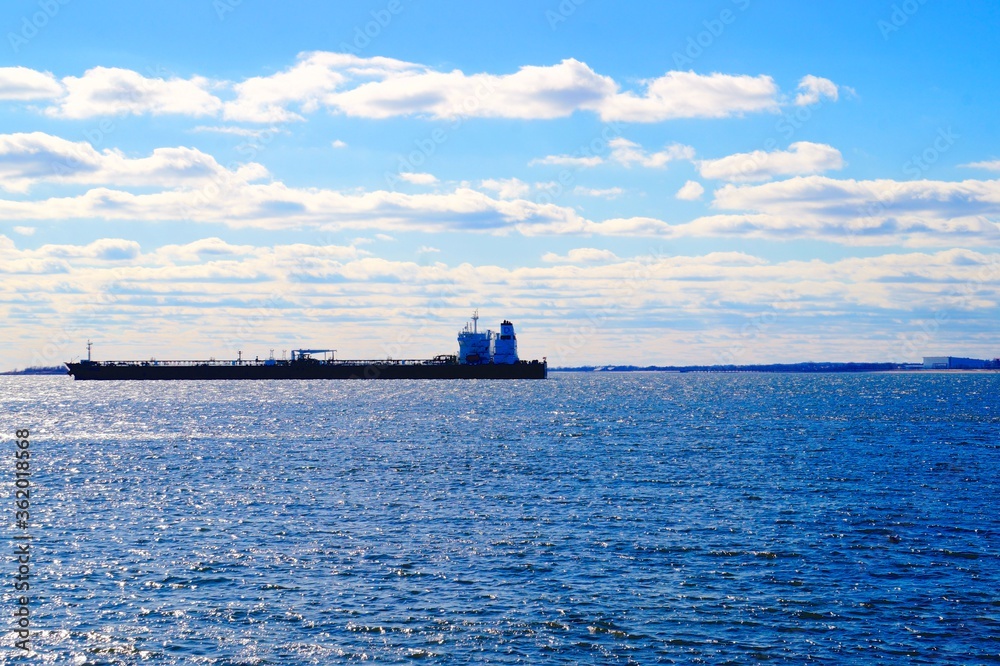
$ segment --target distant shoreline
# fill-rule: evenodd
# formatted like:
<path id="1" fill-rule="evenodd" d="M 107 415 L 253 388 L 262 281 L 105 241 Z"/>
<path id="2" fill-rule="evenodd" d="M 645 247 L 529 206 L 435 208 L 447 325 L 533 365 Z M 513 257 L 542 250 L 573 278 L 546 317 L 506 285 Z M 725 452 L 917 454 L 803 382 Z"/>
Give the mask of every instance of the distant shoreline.
<path id="1" fill-rule="evenodd" d="M 33 375 L 59 375 L 68 374 L 68 369 L 64 366 L 48 366 L 44 367 L 29 367 L 22 370 L 17 369 L 9 371 L 0 372 L 0 376 Z"/>
<path id="2" fill-rule="evenodd" d="M 834 373 L 879 372 L 906 373 L 913 372 L 995 372 L 1000 370 L 1000 366 L 980 369 L 962 368 L 951 369 L 939 368 L 934 369 L 924 368 L 919 364 L 877 363 L 825 363 L 808 362 L 791 364 L 722 365 L 674 366 L 643 366 L 621 365 L 562 367 L 551 367 L 549 372 L 621 372 L 724 373 L 756 372 L 777 373 Z"/>

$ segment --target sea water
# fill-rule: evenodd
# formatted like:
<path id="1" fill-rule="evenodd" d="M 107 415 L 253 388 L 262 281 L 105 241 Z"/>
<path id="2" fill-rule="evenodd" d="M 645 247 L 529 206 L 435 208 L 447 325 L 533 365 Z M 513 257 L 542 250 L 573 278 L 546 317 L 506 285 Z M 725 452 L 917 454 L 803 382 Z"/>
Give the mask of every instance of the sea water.
<path id="1" fill-rule="evenodd" d="M 505 663 L 865 663 L 877 660 L 955 664 L 1000 661 L 1000 375 L 991 373 L 781 374 L 553 373 L 547 381 L 75 382 L 65 377 L 0 377 L 5 529 L 10 539 L 24 531 L 14 527 L 14 430 L 31 429 L 31 498 L 30 660 L 56 664 L 323 664 L 363 662 Z M 19 662 L 24 651 L 15 647 L 16 557 L 3 558 L 3 663 Z"/>

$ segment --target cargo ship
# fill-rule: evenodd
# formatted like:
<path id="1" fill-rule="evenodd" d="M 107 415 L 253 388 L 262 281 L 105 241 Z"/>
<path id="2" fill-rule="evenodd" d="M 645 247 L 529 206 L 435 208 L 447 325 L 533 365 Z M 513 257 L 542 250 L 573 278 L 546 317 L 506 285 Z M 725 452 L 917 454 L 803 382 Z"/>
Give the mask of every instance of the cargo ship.
<path id="1" fill-rule="evenodd" d="M 478 311 L 471 320 L 458 335 L 458 354 L 439 355 L 431 359 L 343 360 L 335 358 L 335 350 L 302 349 L 292 350 L 290 359 L 243 359 L 241 352 L 236 360 L 159 360 L 137 361 L 95 361 L 91 359 L 91 342 L 87 344 L 88 352 L 86 360 L 65 363 L 74 380 L 249 380 L 296 379 L 545 379 L 547 375 L 547 360 L 524 361 L 518 358 L 516 337 L 513 324 L 506 319 L 501 323 L 499 332 L 478 330 Z"/>

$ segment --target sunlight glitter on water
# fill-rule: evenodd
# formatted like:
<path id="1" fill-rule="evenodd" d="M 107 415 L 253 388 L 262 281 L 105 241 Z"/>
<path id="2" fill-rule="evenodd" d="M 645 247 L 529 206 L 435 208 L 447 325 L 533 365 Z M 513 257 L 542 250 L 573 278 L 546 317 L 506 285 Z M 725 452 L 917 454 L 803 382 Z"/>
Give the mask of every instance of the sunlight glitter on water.
<path id="1" fill-rule="evenodd" d="M 38 551 L 34 648 L 46 663 L 328 663 L 380 659 L 505 663 L 803 661 L 810 658 L 860 663 L 879 657 L 942 663 L 982 662 L 1000 650 L 997 489 L 999 476 L 997 375 L 791 375 L 555 374 L 547 382 L 173 382 L 82 384 L 59 378 L 2 378 L 3 411 L 11 422 L 32 427 L 36 486 L 33 519 Z"/>

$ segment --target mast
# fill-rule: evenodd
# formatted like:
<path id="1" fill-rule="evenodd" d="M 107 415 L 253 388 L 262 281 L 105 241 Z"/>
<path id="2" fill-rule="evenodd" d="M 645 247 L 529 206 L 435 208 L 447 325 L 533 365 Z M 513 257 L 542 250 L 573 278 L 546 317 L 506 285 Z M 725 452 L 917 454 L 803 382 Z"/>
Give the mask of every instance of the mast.
<path id="1" fill-rule="evenodd" d="M 92 342 L 88 339 L 87 343 L 88 355 L 87 361 L 91 363 L 91 354 Z"/>

